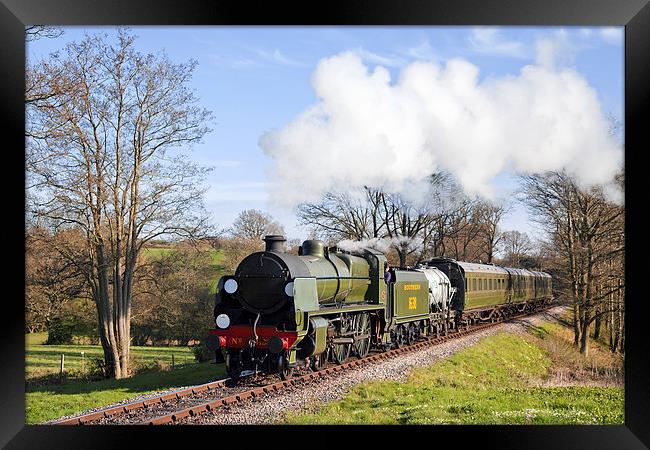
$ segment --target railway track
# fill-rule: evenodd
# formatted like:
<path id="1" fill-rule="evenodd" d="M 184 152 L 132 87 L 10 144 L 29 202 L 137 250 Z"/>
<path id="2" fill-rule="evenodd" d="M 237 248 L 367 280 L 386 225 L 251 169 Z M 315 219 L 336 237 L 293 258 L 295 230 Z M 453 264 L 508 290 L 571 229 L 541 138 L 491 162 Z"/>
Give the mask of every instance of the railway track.
<path id="1" fill-rule="evenodd" d="M 548 307 L 489 323 L 474 325 L 451 331 L 447 335 L 427 338 L 411 345 L 383 352 L 376 352 L 361 359 L 353 359 L 341 364 L 331 364 L 317 371 L 297 375 L 287 381 L 279 381 L 276 376 L 248 377 L 240 379 L 240 384 L 232 387 L 228 378 L 175 391 L 154 397 L 50 423 L 54 425 L 87 425 L 122 424 L 160 425 L 173 423 L 224 407 L 234 406 L 258 398 L 329 377 L 343 371 L 355 368 L 455 339 L 510 321 L 542 312 L 557 305 L 549 305 Z"/>

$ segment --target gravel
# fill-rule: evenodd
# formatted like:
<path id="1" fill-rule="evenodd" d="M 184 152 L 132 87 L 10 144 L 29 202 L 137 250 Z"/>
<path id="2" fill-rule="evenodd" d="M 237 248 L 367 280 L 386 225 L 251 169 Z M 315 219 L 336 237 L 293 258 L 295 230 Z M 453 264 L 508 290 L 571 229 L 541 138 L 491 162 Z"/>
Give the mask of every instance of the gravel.
<path id="1" fill-rule="evenodd" d="M 556 319 L 563 313 L 565 307 L 556 307 L 545 312 L 499 325 L 459 338 L 393 358 L 376 362 L 340 373 L 330 378 L 320 380 L 275 394 L 270 394 L 240 405 L 225 407 L 191 418 L 182 419 L 178 424 L 206 424 L 210 425 L 221 424 L 271 424 L 283 421 L 287 412 L 307 411 L 319 404 L 343 398 L 351 387 L 364 382 L 380 380 L 403 381 L 412 368 L 426 366 L 452 355 L 460 350 L 476 344 L 480 339 L 503 331 L 521 333 L 531 326 L 535 326 L 541 322 Z"/>

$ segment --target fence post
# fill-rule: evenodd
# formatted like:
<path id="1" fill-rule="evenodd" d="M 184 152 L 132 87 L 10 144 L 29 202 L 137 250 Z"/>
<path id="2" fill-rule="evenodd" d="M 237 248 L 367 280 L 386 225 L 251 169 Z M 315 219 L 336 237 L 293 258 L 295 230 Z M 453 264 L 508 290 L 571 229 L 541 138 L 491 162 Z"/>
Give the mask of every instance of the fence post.
<path id="1" fill-rule="evenodd" d="M 173 371 L 175 367 L 175 362 L 174 355 L 172 352 L 172 367 L 171 365 L 172 369 Z"/>
<path id="2" fill-rule="evenodd" d="M 62 352 L 60 360 L 60 384 L 64 383 L 63 382 L 64 374 L 64 366 L 65 356 Z"/>

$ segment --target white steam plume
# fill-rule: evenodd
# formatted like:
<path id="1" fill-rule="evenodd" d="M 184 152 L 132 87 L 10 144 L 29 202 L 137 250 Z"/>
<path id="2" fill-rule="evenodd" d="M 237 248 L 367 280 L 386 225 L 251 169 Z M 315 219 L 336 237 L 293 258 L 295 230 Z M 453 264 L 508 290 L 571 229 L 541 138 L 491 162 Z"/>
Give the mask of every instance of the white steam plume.
<path id="1" fill-rule="evenodd" d="M 344 251 L 353 252 L 359 252 L 365 249 L 374 249 L 386 254 L 392 247 L 400 247 L 404 248 L 408 251 L 416 250 L 422 246 L 422 240 L 419 238 L 411 238 L 404 236 L 392 238 L 372 238 L 359 241 L 355 241 L 347 239 L 341 241 L 337 243 L 337 247 Z"/>
<path id="2" fill-rule="evenodd" d="M 447 171 L 453 174 L 468 194 L 492 197 L 491 180 L 506 169 L 522 173 L 539 173 L 551 170 L 565 170 L 584 186 L 609 183 L 622 164 L 622 149 L 608 132 L 609 125 L 603 114 L 595 91 L 582 76 L 573 69 L 556 67 L 552 50 L 541 42 L 537 63 L 524 67 L 518 75 L 478 80 L 479 68 L 464 59 L 452 59 L 441 65 L 431 62 L 415 62 L 405 67 L 392 84 L 388 70 L 380 66 L 371 71 L 354 52 L 346 52 L 321 60 L 313 74 L 312 85 L 320 100 L 284 127 L 264 134 L 259 140 L 264 152 L 273 159 L 273 199 L 287 207 L 306 201 L 316 201 L 327 191 L 347 191 L 367 185 L 405 194 L 425 184 L 427 176 L 437 171 Z"/>

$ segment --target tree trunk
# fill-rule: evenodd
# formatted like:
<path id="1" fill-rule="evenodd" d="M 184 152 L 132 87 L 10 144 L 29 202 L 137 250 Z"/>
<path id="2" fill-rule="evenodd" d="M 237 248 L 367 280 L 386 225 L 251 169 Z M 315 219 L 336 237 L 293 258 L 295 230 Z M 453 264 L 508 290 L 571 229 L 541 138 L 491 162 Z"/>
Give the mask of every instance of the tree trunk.
<path id="1" fill-rule="evenodd" d="M 579 316 L 580 312 L 578 306 L 577 298 L 574 297 L 573 302 L 573 317 L 574 339 L 574 344 L 577 348 L 579 345 L 581 333 L 581 328 Z"/>
<path id="2" fill-rule="evenodd" d="M 401 247 L 397 250 L 399 256 L 400 262 L 400 267 L 406 267 L 406 264 L 407 250 Z"/>
<path id="3" fill-rule="evenodd" d="M 596 309 L 596 317 L 594 325 L 594 338 L 595 340 L 599 339 L 600 335 L 602 319 L 602 313 L 601 315 L 602 307 L 599 303 L 599 305 Z M 599 288 L 599 291 L 597 295 L 600 295 L 601 290 Z"/>
<path id="4" fill-rule="evenodd" d="M 588 356 L 589 344 L 589 330 L 590 326 L 588 322 L 588 321 L 585 320 L 583 324 L 583 329 L 581 334 L 580 345 L 580 353 L 582 353 L 585 357 Z"/>
<path id="5" fill-rule="evenodd" d="M 106 260 L 104 246 L 100 244 L 96 246 L 97 254 L 98 289 L 96 293 L 96 301 L 98 312 L 100 337 L 104 353 L 104 359 L 108 373 L 117 379 L 123 378 L 128 376 L 128 331 L 130 324 L 126 323 L 122 299 L 120 294 L 111 296 L 109 287 L 108 264 Z M 119 286 L 120 282 L 114 282 L 113 290 L 117 289 L 115 283 Z"/>

